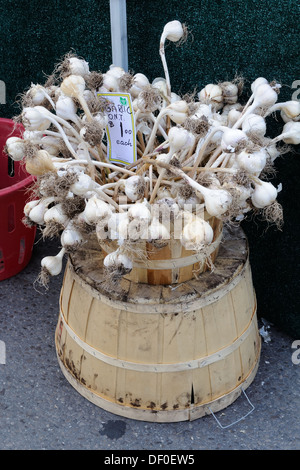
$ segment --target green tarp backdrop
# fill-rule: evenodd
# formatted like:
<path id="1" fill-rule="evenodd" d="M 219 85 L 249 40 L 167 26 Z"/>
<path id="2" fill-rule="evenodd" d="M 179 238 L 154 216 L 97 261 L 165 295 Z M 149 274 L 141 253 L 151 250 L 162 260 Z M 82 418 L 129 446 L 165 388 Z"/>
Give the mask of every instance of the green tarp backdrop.
<path id="1" fill-rule="evenodd" d="M 186 24 L 190 32 L 186 42 L 177 48 L 175 44 L 167 44 L 166 53 L 173 92 L 183 94 L 199 90 L 208 83 L 233 79 L 237 73 L 245 78 L 245 96 L 252 81 L 261 75 L 270 81 L 274 79 L 282 84 L 279 100 L 300 99 L 300 25 L 300 2 L 296 0 L 161 0 L 143 1 L 127 0 L 128 59 L 129 71 L 145 73 L 150 80 L 164 75 L 158 52 L 160 35 L 166 22 L 177 19 Z M 109 0 L 49 0 L 44 3 L 37 0 L 0 1 L 0 86 L 0 117 L 12 117 L 20 112 L 16 102 L 17 96 L 29 88 L 31 83 L 44 83 L 46 75 L 51 74 L 56 63 L 68 52 L 73 51 L 89 62 L 90 69 L 104 72 L 112 62 Z M 278 198 L 284 209 L 284 228 L 281 232 L 255 219 L 243 222 L 243 227 L 249 239 L 251 264 L 258 305 L 258 316 L 266 319 L 295 338 L 300 338 L 299 268 L 300 260 L 299 245 L 300 153 L 299 146 L 276 162 L 277 174 L 272 182 L 276 185 L 282 183 L 283 188 Z M 282 123 L 279 117 L 270 128 L 270 133 L 281 131 Z"/>

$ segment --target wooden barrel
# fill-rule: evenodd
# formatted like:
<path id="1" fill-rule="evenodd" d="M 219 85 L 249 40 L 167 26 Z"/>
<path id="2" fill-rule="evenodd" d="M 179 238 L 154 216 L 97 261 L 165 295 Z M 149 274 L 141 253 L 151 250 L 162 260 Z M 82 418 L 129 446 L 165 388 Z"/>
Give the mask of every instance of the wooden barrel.
<path id="1" fill-rule="evenodd" d="M 86 274 L 83 269 L 75 273 L 71 263 L 67 264 L 60 300 L 60 313 L 55 336 L 58 360 L 65 377 L 80 394 L 101 408 L 118 415 L 145 421 L 170 422 L 192 420 L 227 407 L 245 390 L 255 377 L 259 361 L 260 349 L 260 338 L 257 326 L 255 297 L 248 256 L 248 244 L 243 232 L 239 229 L 225 231 L 213 272 L 204 272 L 200 277 L 183 283 L 166 286 L 156 286 L 135 283 L 124 279 L 113 289 L 109 289 L 100 269 Z"/>
<path id="2" fill-rule="evenodd" d="M 177 283 L 178 284 L 192 279 L 196 276 L 209 269 L 216 259 L 222 237 L 222 232 L 223 224 L 221 220 L 211 216 L 205 211 L 204 218 L 211 226 L 214 232 L 214 236 L 211 244 L 202 251 L 186 250 L 182 245 L 180 240 L 172 237 L 170 240 L 165 240 L 162 247 L 157 247 L 152 244 L 146 242 L 140 243 L 137 251 L 142 249 L 144 255 L 142 259 L 135 258 L 133 261 L 133 268 L 130 273 L 124 275 L 125 279 L 138 283 L 144 283 L 152 285 L 165 285 Z M 117 242 L 113 242 L 107 243 L 103 242 L 101 246 L 105 253 L 110 253 L 116 250 L 118 246 Z M 134 246 L 133 251 L 132 255 L 134 255 Z"/>

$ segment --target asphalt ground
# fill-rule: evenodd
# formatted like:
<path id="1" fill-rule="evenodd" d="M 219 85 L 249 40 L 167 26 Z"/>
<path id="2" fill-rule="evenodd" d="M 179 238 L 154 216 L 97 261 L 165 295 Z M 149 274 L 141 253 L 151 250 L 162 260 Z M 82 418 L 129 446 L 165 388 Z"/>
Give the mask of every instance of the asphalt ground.
<path id="1" fill-rule="evenodd" d="M 100 450 L 110 458 L 115 452 L 143 451 L 149 455 L 153 452 L 194 453 L 203 450 L 300 450 L 299 426 L 300 410 L 299 389 L 300 377 L 300 341 L 291 338 L 273 325 L 268 326 L 269 341 L 262 340 L 262 349 L 258 371 L 253 382 L 246 390 L 247 397 L 242 394 L 233 404 L 218 413 L 194 420 L 174 423 L 155 423 L 128 419 L 103 410 L 82 397 L 65 379 L 58 364 L 55 347 L 54 336 L 58 315 L 59 294 L 62 283 L 62 274 L 52 279 L 48 290 L 35 290 L 34 284 L 40 269 L 40 262 L 43 256 L 58 253 L 57 241 L 42 242 L 37 235 L 30 262 L 22 272 L 0 283 L 0 450 Z M 264 326 L 260 318 L 259 329 Z"/>

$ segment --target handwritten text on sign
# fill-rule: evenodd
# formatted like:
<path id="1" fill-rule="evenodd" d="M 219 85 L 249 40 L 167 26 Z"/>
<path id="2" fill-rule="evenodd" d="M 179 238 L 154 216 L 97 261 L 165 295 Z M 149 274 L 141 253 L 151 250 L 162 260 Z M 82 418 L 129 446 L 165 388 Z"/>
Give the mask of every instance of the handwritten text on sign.
<path id="1" fill-rule="evenodd" d="M 106 128 L 107 142 L 107 157 L 109 161 L 117 163 L 130 164 L 136 161 L 136 138 L 134 116 L 130 93 L 117 93 L 109 92 L 107 93 L 100 93 L 96 94 L 107 99 L 104 111 L 108 118 L 108 124 Z"/>

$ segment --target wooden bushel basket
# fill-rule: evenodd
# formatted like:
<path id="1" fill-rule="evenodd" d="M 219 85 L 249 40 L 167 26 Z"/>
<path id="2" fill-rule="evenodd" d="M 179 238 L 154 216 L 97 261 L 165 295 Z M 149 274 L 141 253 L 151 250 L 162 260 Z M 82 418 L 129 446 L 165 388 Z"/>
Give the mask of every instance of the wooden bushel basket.
<path id="1" fill-rule="evenodd" d="M 171 422 L 197 419 L 207 414 L 221 410 L 231 404 L 254 379 L 259 361 L 261 343 L 256 320 L 256 303 L 249 262 L 247 239 L 241 229 L 224 230 L 224 236 L 213 271 L 206 271 L 198 278 L 179 284 L 164 286 L 140 284 L 124 279 L 117 288 L 108 290 L 101 269 L 85 274 L 83 269 L 75 271 L 71 263 L 67 264 L 60 300 L 60 313 L 55 336 L 58 360 L 63 373 L 72 386 L 81 394 L 96 405 L 117 415 L 144 421 Z"/>

